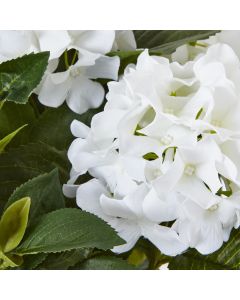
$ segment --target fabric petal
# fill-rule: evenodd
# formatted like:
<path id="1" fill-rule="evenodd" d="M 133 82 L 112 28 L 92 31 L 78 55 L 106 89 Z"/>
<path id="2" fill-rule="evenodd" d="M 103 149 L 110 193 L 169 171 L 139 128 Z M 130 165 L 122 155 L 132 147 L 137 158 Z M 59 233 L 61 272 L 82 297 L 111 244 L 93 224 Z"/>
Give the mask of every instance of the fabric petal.
<path id="1" fill-rule="evenodd" d="M 95 108 L 99 107 L 102 102 L 104 98 L 104 90 L 100 83 L 94 82 L 83 76 L 78 76 L 77 78 L 73 80 L 72 86 L 71 90 L 70 90 L 66 101 L 67 101 L 68 106 L 75 112 L 81 114 L 85 112 L 90 108 Z"/>
<path id="2" fill-rule="evenodd" d="M 120 60 L 118 56 L 113 57 L 103 56 L 95 60 L 95 64 L 87 68 L 86 73 L 87 76 L 92 79 L 103 78 L 115 80 L 119 79 L 118 78 L 118 72 L 120 64 Z"/>
<path id="3" fill-rule="evenodd" d="M 77 120 L 73 120 L 70 126 L 70 128 L 72 133 L 75 137 L 86 138 L 90 132 L 90 128 L 88 126 L 81 122 Z"/>
<path id="4" fill-rule="evenodd" d="M 176 232 L 170 228 L 166 227 L 155 224 L 151 226 L 144 226 L 142 229 L 143 236 L 151 241 L 163 254 L 171 256 L 175 256 L 181 253 L 189 247 L 180 241 L 178 236 Z"/>
<path id="5" fill-rule="evenodd" d="M 38 96 L 39 101 L 44 105 L 52 107 L 58 107 L 63 103 L 66 98 L 68 93 L 71 86 L 71 81 L 69 77 L 69 72 L 67 71 L 65 72 L 59 73 L 55 73 L 47 75 L 43 83 Z"/>

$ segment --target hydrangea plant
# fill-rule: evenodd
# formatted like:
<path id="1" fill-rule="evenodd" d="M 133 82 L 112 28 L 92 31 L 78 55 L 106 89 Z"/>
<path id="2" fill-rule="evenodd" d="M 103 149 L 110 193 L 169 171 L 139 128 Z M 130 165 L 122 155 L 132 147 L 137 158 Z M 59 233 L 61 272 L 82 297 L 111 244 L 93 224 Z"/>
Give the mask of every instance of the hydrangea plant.
<path id="1" fill-rule="evenodd" d="M 80 30 L 76 31 L 0 31 L 0 169 L 0 269 L 128 269 L 193 269 L 240 269 L 239 243 L 240 207 L 240 56 L 239 31 L 123 31 Z"/>

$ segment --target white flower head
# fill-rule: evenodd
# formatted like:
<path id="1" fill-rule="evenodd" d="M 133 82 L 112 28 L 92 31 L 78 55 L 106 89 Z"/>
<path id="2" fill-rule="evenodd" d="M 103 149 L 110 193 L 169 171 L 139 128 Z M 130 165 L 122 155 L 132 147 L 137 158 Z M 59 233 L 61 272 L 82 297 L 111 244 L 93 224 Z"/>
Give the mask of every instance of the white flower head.
<path id="1" fill-rule="evenodd" d="M 239 138 L 239 110 L 240 104 L 239 83 L 240 65 L 238 57 L 228 44 L 217 43 L 203 48 L 193 59 L 182 64 L 176 61 L 171 62 L 164 57 L 150 56 L 146 49 L 140 54 L 136 65 L 129 65 L 118 82 L 110 82 L 105 109 L 93 117 L 90 128 L 86 128 L 81 124 L 74 121 L 72 128 L 77 139 L 71 144 L 68 155 L 74 169 L 69 184 L 65 188 L 74 189 L 71 185 L 76 177 L 87 172 L 95 179 L 74 188 L 78 205 L 83 209 L 95 214 L 110 224 L 127 243 L 112 250 L 118 252 L 128 251 L 133 247 L 140 236 L 147 238 L 166 255 L 177 255 L 191 246 L 204 254 L 212 253 L 221 247 L 224 241 L 228 240 L 232 228 L 239 226 L 240 197 L 239 192 L 240 183 L 239 166 L 240 157 Z"/>

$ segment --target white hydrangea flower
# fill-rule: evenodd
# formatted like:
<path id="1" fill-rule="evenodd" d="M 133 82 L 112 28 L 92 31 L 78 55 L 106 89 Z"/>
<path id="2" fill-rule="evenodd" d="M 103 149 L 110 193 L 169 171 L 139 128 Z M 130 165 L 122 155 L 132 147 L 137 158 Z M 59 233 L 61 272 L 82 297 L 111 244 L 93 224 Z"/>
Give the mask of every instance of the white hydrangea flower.
<path id="1" fill-rule="evenodd" d="M 93 117 L 90 128 L 77 121 L 72 122 L 71 130 L 77 138 L 70 147 L 68 155 L 73 167 L 70 180 L 64 187 L 65 195 L 77 196 L 77 203 L 81 208 L 97 215 L 109 223 L 126 241 L 126 245 L 118 248 L 118 252 L 126 251 L 132 248 L 139 237 L 143 236 L 151 241 L 164 253 L 170 255 L 177 255 L 189 247 L 195 248 L 203 254 L 211 253 L 220 248 L 223 242 L 228 240 L 232 227 L 238 228 L 240 223 L 240 186 L 239 163 L 240 159 L 239 110 L 239 80 L 240 64 L 236 53 L 226 44 L 217 43 L 206 48 L 192 60 L 182 64 L 176 61 L 170 62 L 167 58 L 150 56 L 146 49 L 139 57 L 136 65 L 129 65 L 118 82 L 110 82 L 104 111 L 97 114 Z M 95 179 L 79 186 L 74 184 L 79 176 L 87 172 Z M 94 202 L 94 208 L 88 201 L 89 197 L 84 195 L 87 190 Z M 157 234 L 156 229 L 165 231 L 165 235 Z M 96 192 L 95 185 L 101 186 Z"/>
<path id="2" fill-rule="evenodd" d="M 89 109 L 99 107 L 103 100 L 105 92 L 101 84 L 93 80 L 99 78 L 118 80 L 119 59 L 117 56 L 111 57 L 104 55 L 112 50 L 133 50 L 137 47 L 132 31 L 97 30 L 78 30 L 72 31 L 60 30 L 56 31 L 52 30 L 44 31 L 37 30 L 35 31 L 0 31 L 0 62 L 1 62 L 33 52 L 50 51 L 49 65 L 42 81 L 35 91 L 39 96 L 39 101 L 46 106 L 57 107 L 61 105 L 65 100 L 70 108 L 77 113 L 83 113 Z M 74 48 L 76 52 L 72 63 L 66 61 L 68 70 L 61 72 L 56 72 L 60 57 L 65 52 Z"/>

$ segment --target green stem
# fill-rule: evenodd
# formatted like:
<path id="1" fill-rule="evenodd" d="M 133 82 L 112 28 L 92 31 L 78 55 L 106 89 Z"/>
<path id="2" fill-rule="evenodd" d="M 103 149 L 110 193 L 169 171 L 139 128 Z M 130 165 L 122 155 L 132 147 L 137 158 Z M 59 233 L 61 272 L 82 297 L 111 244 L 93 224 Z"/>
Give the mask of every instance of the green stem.
<path id="1" fill-rule="evenodd" d="M 64 60 L 66 68 L 67 70 L 69 67 L 68 56 L 67 51 L 67 49 L 64 53 Z"/>
<path id="2" fill-rule="evenodd" d="M 74 54 L 72 59 L 71 64 L 72 66 L 74 64 L 77 57 L 77 49 Z"/>

